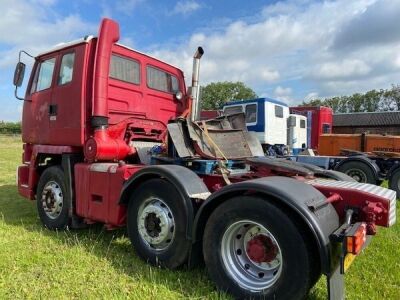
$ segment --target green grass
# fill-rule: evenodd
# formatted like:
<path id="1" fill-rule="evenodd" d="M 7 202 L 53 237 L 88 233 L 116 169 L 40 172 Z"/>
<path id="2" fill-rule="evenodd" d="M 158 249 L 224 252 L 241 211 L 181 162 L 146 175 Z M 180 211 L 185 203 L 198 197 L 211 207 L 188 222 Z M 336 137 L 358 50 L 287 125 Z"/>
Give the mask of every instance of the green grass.
<path id="1" fill-rule="evenodd" d="M 203 269 L 171 271 L 149 266 L 138 258 L 125 235 L 125 230 L 106 231 L 99 224 L 83 230 L 59 232 L 51 232 L 42 227 L 37 216 L 35 204 L 19 196 L 15 184 L 15 170 L 20 161 L 22 145 L 19 137 L 0 136 L 0 299 L 63 298 L 91 299 L 99 298 L 166 299 L 230 299 L 227 295 L 217 292 Z M 346 276 L 346 291 L 347 299 L 400 299 L 400 226 L 396 225 L 388 230 L 380 228 L 378 233 L 364 253 L 355 261 Z M 311 291 L 308 299 L 325 299 L 327 295 L 324 276 Z"/>

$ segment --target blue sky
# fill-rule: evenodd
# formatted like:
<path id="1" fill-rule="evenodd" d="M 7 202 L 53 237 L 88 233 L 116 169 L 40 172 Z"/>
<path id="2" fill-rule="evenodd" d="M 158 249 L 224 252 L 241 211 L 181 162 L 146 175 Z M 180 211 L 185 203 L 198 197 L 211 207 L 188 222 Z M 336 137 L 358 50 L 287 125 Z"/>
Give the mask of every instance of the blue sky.
<path id="1" fill-rule="evenodd" d="M 101 0 L 63 1 L 59 0 L 0 0 L 0 96 L 0 120 L 20 120 L 22 103 L 14 99 L 11 81 L 19 49 L 24 49 L 36 54 L 56 44 L 78 38 L 88 34 L 96 34 L 98 25 L 102 17 L 106 16 L 117 20 L 121 27 L 121 42 L 142 51 L 147 52 L 182 68 L 190 81 L 191 57 L 197 45 L 202 45 L 206 51 L 202 61 L 200 81 L 204 84 L 221 80 L 242 81 L 255 90 L 259 96 L 267 96 L 279 99 L 291 105 L 299 103 L 304 99 L 342 95 L 389 87 L 393 84 L 399 84 L 400 74 L 400 31 L 397 24 L 400 19 L 400 0 L 341 0 L 323 1 L 301 0 L 279 1 L 240 0 L 220 1 L 185 0 L 175 1 L 121 0 L 108 1 Z"/>

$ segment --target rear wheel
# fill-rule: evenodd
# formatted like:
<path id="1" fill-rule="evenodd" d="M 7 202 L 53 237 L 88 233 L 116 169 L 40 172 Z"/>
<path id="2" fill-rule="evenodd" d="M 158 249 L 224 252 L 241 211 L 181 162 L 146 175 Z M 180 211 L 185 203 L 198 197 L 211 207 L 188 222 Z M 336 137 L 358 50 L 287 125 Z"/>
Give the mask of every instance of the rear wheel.
<path id="1" fill-rule="evenodd" d="M 127 225 L 128 234 L 132 244 L 140 257 L 144 260 L 154 265 L 158 265 L 172 269 L 178 267 L 186 262 L 191 244 L 186 238 L 187 218 L 186 210 L 183 206 L 184 201 L 179 193 L 173 185 L 162 179 L 152 179 L 143 183 L 136 189 L 134 194 L 131 198 L 128 206 Z"/>
<path id="2" fill-rule="evenodd" d="M 377 183 L 373 170 L 366 164 L 362 162 L 356 161 L 350 161 L 342 164 L 337 170 L 338 171 L 344 173 L 359 182 L 364 183 L 376 184 Z"/>
<path id="3" fill-rule="evenodd" d="M 400 198 L 400 169 L 399 169 L 393 173 L 389 179 L 389 188 L 393 190 L 397 193 L 397 198 Z"/>
<path id="4" fill-rule="evenodd" d="M 65 184 L 65 176 L 61 167 L 53 166 L 44 170 L 39 180 L 36 199 L 37 199 L 37 207 L 39 216 L 43 224 L 50 229 L 64 229 L 69 225 L 70 219 L 69 214 L 70 202 L 67 198 Z"/>
<path id="5" fill-rule="evenodd" d="M 206 225 L 203 242 L 204 259 L 210 276 L 221 290 L 230 292 L 237 298 L 243 298 L 262 299 L 266 298 L 277 299 L 301 299 L 306 295 L 316 276 L 311 253 L 308 249 L 308 239 L 304 238 L 301 232 L 292 220 L 279 208 L 259 198 L 244 196 L 233 198 L 220 205 L 211 215 Z"/>

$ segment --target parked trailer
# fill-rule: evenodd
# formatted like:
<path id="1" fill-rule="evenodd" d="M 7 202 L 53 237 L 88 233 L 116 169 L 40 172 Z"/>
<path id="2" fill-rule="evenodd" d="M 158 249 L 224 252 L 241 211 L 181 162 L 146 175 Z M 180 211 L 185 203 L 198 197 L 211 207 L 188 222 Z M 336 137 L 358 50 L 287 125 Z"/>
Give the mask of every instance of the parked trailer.
<path id="1" fill-rule="evenodd" d="M 327 155 L 336 156 L 345 154 L 354 158 L 339 162 L 339 159 L 335 159 L 338 161 L 334 169 L 343 172 L 353 177 L 360 182 L 365 182 L 375 184 L 379 184 L 384 180 L 389 180 L 389 188 L 396 191 L 400 198 L 400 136 L 369 134 L 362 134 L 331 134 L 321 135 L 318 153 L 322 155 Z M 364 157 L 366 161 L 353 161 L 356 156 Z"/>
<path id="2" fill-rule="evenodd" d="M 138 255 L 151 264 L 174 269 L 186 264 L 190 267 L 203 259 L 210 276 L 218 288 L 240 298 L 302 299 L 322 274 L 326 275 L 329 299 L 344 299 L 344 274 L 355 257 L 366 245 L 365 241 L 375 234 L 375 226 L 390 227 L 396 222 L 396 196 L 393 191 L 372 185 L 358 183 L 342 173 L 257 156 L 264 154 L 257 137 L 246 130 L 244 113 L 198 122 L 199 108 L 198 93 L 199 65 L 203 50 L 200 46 L 194 55 L 192 85 L 187 94 L 182 71 L 171 65 L 117 43 L 119 39 L 119 25 L 110 19 L 103 19 L 98 35 L 58 46 L 37 56 L 24 98 L 16 96 L 24 100 L 22 128 L 23 149 L 22 164 L 18 169 L 18 190 L 21 195 L 36 202 L 40 219 L 47 228 L 57 230 L 100 222 L 111 228 L 126 226 L 129 238 Z M 22 85 L 25 66 L 20 60 L 13 77 L 16 88 Z"/>
<path id="3" fill-rule="evenodd" d="M 358 182 L 380 185 L 384 180 L 388 180 L 389 188 L 393 190 L 397 193 L 397 197 L 400 198 L 400 157 L 392 157 L 372 155 L 367 153 L 362 153 L 352 151 L 354 152 L 349 152 L 349 156 L 309 156 L 305 155 L 289 156 L 290 159 L 297 162 L 311 164 L 327 170 L 335 170 L 343 173 L 353 178 Z"/>

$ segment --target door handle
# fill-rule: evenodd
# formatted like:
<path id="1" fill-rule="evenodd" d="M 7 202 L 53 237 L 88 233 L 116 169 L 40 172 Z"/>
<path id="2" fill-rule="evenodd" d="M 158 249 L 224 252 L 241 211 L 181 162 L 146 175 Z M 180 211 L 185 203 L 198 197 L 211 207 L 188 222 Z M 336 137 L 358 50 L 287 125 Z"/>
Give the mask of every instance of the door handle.
<path id="1" fill-rule="evenodd" d="M 50 104 L 49 107 L 49 111 L 48 109 L 49 116 L 56 116 L 57 114 L 57 104 Z"/>

